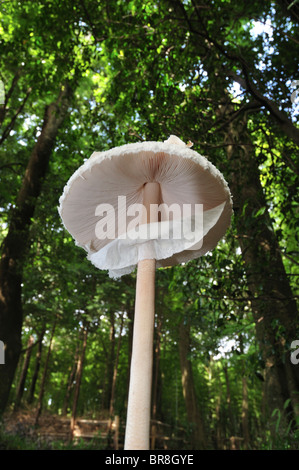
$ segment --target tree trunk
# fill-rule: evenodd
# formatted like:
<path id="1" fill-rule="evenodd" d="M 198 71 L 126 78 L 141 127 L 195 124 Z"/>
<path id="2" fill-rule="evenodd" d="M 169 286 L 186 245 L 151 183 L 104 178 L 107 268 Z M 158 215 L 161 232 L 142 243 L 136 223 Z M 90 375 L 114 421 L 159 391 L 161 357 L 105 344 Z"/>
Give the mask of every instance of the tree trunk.
<path id="1" fill-rule="evenodd" d="M 242 429 L 244 442 L 243 446 L 245 450 L 247 450 L 249 446 L 249 427 L 248 414 L 249 410 L 248 397 L 248 393 L 247 378 L 244 374 L 242 377 Z"/>
<path id="2" fill-rule="evenodd" d="M 36 414 L 35 419 L 35 425 L 37 425 L 42 410 L 44 391 L 45 393 L 45 388 L 49 362 L 52 349 L 54 335 L 57 321 L 57 317 L 56 317 L 53 325 L 48 350 L 45 363 L 44 368 L 43 374 L 41 382 L 39 395 Z"/>
<path id="3" fill-rule="evenodd" d="M 1 105 L 0 103 L 0 127 L 1 127 L 6 116 L 6 113 L 8 109 L 8 104 L 11 97 L 16 87 L 21 76 L 21 67 L 19 67 L 16 71 L 16 72 L 12 80 L 10 88 L 9 88 L 5 94 L 5 96 L 4 103 Z"/>
<path id="4" fill-rule="evenodd" d="M 31 92 L 32 92 L 32 88 L 30 87 L 29 87 L 23 100 L 23 101 L 20 105 L 15 111 L 14 115 L 12 116 L 10 121 L 5 128 L 2 133 L 0 140 L 0 145 L 2 145 L 4 141 L 8 138 L 10 134 L 13 129 L 18 116 L 21 114 L 29 97 Z M 1 122 L 1 118 L 0 116 L 0 120 Z"/>
<path id="5" fill-rule="evenodd" d="M 110 317 L 110 326 L 109 345 L 107 361 L 107 387 L 105 388 L 106 392 L 105 401 L 104 406 L 108 411 L 111 403 L 112 390 L 113 384 L 113 380 L 115 361 L 115 313 L 110 312 L 109 319 Z"/>
<path id="6" fill-rule="evenodd" d="M 27 348 L 25 356 L 22 370 L 21 375 L 18 386 L 16 396 L 14 407 L 15 412 L 18 408 L 19 408 L 23 394 L 29 365 L 32 351 L 33 339 L 34 341 L 32 334 L 29 338 L 27 345 Z"/>
<path id="7" fill-rule="evenodd" d="M 111 422 L 112 424 L 112 420 L 114 413 L 115 392 L 116 388 L 117 374 L 119 358 L 120 350 L 122 335 L 124 319 L 124 313 L 122 312 L 121 316 L 121 320 L 119 336 L 117 345 L 117 349 L 114 366 L 113 371 L 113 375 L 111 391 L 109 414 Z"/>
<path id="8" fill-rule="evenodd" d="M 40 368 L 41 361 L 42 347 L 42 343 L 45 332 L 44 328 L 38 337 L 38 349 L 36 354 L 36 358 L 35 367 L 32 379 L 28 398 L 27 402 L 29 404 L 33 403 L 36 384 L 37 381 Z"/>
<path id="9" fill-rule="evenodd" d="M 119 357 L 121 342 L 123 328 L 124 322 L 124 313 L 122 313 L 121 316 L 120 330 L 117 344 L 117 348 L 114 366 L 113 369 L 113 374 L 111 392 L 109 411 L 108 433 L 110 433 L 112 429 L 112 422 L 114 414 L 114 409 L 115 395 L 116 385 L 117 373 Z"/>
<path id="10" fill-rule="evenodd" d="M 215 402 L 216 427 L 216 442 L 217 450 L 222 450 L 223 448 L 223 436 L 225 436 L 225 432 L 223 432 L 222 417 L 221 409 L 222 397 L 222 386 L 220 374 L 217 371 L 216 380 L 216 384 L 218 389 L 217 392 Z"/>
<path id="11" fill-rule="evenodd" d="M 206 441 L 203 422 L 196 397 L 195 387 L 194 382 L 191 362 L 188 358 L 190 350 L 190 326 L 185 324 L 183 320 L 179 327 L 179 351 L 182 380 L 183 394 L 185 401 L 188 420 L 192 429 L 191 436 L 191 441 L 192 449 L 197 450 L 206 449 Z"/>
<path id="12" fill-rule="evenodd" d="M 76 373 L 79 356 L 79 344 L 78 342 L 75 353 L 75 357 L 71 371 L 68 380 L 65 397 L 64 400 L 62 411 L 62 415 L 67 415 L 70 398 L 71 394 L 74 384 Z"/>
<path id="13" fill-rule="evenodd" d="M 231 401 L 230 379 L 229 381 L 228 367 L 226 363 L 223 368 L 224 370 L 225 379 L 226 385 L 226 393 L 227 391 L 226 399 L 228 414 L 228 425 L 229 437 L 234 436 L 235 433 L 234 416 L 232 409 Z"/>
<path id="14" fill-rule="evenodd" d="M 110 311 L 109 316 L 110 328 L 108 348 L 104 348 L 106 355 L 105 371 L 102 380 L 103 380 L 102 395 L 102 409 L 109 413 L 109 410 L 111 398 L 111 394 L 113 378 L 113 373 L 115 357 L 115 320 L 114 316 L 116 315 Z"/>
<path id="15" fill-rule="evenodd" d="M 236 218 L 236 224 L 247 276 L 247 280 L 256 327 L 257 338 L 264 359 L 268 410 L 269 417 L 276 408 L 283 410 L 283 405 L 287 399 L 291 398 L 291 410 L 293 414 L 299 416 L 299 368 L 290 361 L 290 346 L 295 334 L 295 329 L 298 324 L 298 313 L 296 303 L 292 294 L 281 256 L 280 249 L 273 230 L 259 176 L 258 165 L 255 158 L 254 150 L 247 127 L 247 117 L 244 113 L 242 118 L 227 125 L 225 140 L 230 168 L 229 183 L 233 195 Z M 226 104 L 219 111 L 224 113 L 230 110 L 230 105 Z M 263 209 L 261 215 L 256 215 L 259 209 Z"/>
<path id="16" fill-rule="evenodd" d="M 242 364 L 242 420 L 242 427 L 243 439 L 244 439 L 243 443 L 243 447 L 246 451 L 249 446 L 249 437 L 250 439 L 249 430 L 249 410 L 248 393 L 248 389 L 246 369 L 245 361 L 243 359 Z M 244 354 L 243 337 L 242 333 L 239 336 L 240 351 L 242 355 Z"/>
<path id="17" fill-rule="evenodd" d="M 82 349 L 77 364 L 76 376 L 75 381 L 75 387 L 73 403 L 72 413 L 70 425 L 70 429 L 71 439 L 73 438 L 76 417 L 81 383 L 83 371 L 83 366 L 84 362 L 87 343 L 88 329 L 88 325 L 83 327 L 83 332 Z"/>
<path id="18" fill-rule="evenodd" d="M 119 421 L 119 417 L 117 416 L 114 417 L 115 409 L 114 410 L 115 400 L 115 393 L 116 389 L 117 375 L 119 359 L 121 343 L 122 335 L 124 320 L 124 311 L 121 315 L 121 320 L 119 336 L 118 338 L 116 355 L 113 370 L 113 375 L 111 391 L 110 404 L 109 410 L 108 433 L 109 439 L 112 431 L 113 419 L 114 418 L 115 429 L 114 440 L 113 438 L 114 444 L 114 449 L 118 451 L 118 441 Z"/>
<path id="19" fill-rule="evenodd" d="M 42 130 L 30 157 L 22 184 L 18 194 L 15 206 L 12 210 L 8 232 L 2 244 L 2 255 L 0 265 L 0 331 L 1 339 L 5 345 L 5 365 L 0 365 L 0 415 L 5 410 L 21 349 L 21 333 L 23 317 L 21 296 L 22 270 L 25 256 L 28 248 L 29 236 L 29 231 L 37 199 L 40 194 L 42 183 L 45 176 L 58 131 L 66 115 L 70 100 L 71 88 L 66 84 L 61 90 L 57 101 L 46 107 Z"/>

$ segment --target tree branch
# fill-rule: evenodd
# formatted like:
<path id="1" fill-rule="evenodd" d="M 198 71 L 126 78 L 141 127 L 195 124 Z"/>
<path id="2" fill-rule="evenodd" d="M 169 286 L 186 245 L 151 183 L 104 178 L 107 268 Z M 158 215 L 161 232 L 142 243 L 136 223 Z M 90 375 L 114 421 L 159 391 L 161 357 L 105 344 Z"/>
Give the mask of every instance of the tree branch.
<path id="1" fill-rule="evenodd" d="M 184 6 L 181 0 L 171 0 L 171 4 L 181 11 L 183 18 L 181 18 L 187 25 L 189 32 L 200 37 L 209 42 L 210 46 L 216 49 L 231 62 L 239 64 L 241 68 L 244 78 L 230 70 L 226 71 L 229 77 L 236 81 L 238 83 L 246 90 L 263 106 L 269 111 L 271 115 L 276 121 L 285 134 L 299 146 L 299 130 L 292 122 L 284 112 L 279 110 L 275 102 L 274 102 L 262 94 L 250 78 L 249 73 L 250 67 L 243 57 L 234 53 L 227 51 L 224 46 L 215 40 L 215 36 L 211 37 L 205 25 L 197 8 L 196 3 L 192 0 L 192 4 L 198 19 L 198 22 L 200 26 L 200 31 L 196 28 L 194 28 L 188 16 Z"/>
<path id="2" fill-rule="evenodd" d="M 12 168 L 15 166 L 23 166 L 23 164 L 19 162 L 14 162 L 10 163 L 7 163 L 0 166 L 0 172 L 2 169 L 9 168 L 16 173 L 18 173 Z"/>
<path id="3" fill-rule="evenodd" d="M 22 103 L 17 110 L 14 115 L 11 119 L 10 123 L 8 124 L 4 130 L 1 138 L 0 139 L 0 146 L 8 136 L 12 129 L 13 129 L 15 122 L 17 118 L 24 108 L 25 105 L 27 101 L 32 90 L 32 89 L 33 88 L 29 87 L 24 98 Z"/>

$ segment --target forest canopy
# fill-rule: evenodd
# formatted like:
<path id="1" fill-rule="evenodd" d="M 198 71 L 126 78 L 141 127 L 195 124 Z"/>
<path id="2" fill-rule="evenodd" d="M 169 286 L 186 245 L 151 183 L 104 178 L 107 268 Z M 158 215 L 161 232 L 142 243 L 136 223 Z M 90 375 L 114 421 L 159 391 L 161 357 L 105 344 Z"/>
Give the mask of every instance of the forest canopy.
<path id="1" fill-rule="evenodd" d="M 229 449 L 232 441 L 243 449 L 298 448 L 299 401 L 298 224 L 299 71 L 299 2 L 289 0 L 238 2 L 231 0 L 115 0 L 36 0 L 13 0 L 0 2 L 0 234 L 1 252 L 0 275 L 0 393 L 0 414 L 29 408 L 37 421 L 46 412 L 71 418 L 71 427 L 77 417 L 114 420 L 116 416 L 125 423 L 134 313 L 136 272 L 115 280 L 93 266 L 64 227 L 57 209 L 66 181 L 95 152 L 130 143 L 165 140 L 175 134 L 214 164 L 224 175 L 234 199 L 232 224 L 213 252 L 182 265 L 157 269 L 152 398 L 152 438 L 157 432 L 157 423 L 168 425 L 169 446 L 190 449 Z M 153 437 L 152 446 L 164 445 Z"/>

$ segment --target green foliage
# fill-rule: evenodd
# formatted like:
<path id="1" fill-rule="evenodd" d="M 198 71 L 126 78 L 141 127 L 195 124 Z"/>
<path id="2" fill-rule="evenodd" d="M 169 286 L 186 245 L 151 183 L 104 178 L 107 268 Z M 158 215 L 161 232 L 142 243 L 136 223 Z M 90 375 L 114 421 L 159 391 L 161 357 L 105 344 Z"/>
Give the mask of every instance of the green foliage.
<path id="1" fill-rule="evenodd" d="M 0 434 L 0 450 L 38 450 L 39 448 L 36 443 L 31 441 L 27 438 L 22 437 L 18 434 L 14 435 L 8 435 L 3 431 L 1 429 Z"/>
<path id="2" fill-rule="evenodd" d="M 60 195 L 67 180 L 93 151 L 140 140 L 164 140 L 171 134 L 193 141 L 195 150 L 204 153 L 229 178 L 232 172 L 224 139 L 224 125 L 217 112 L 226 92 L 233 99 L 234 111 L 228 122 L 248 112 L 248 128 L 266 202 L 255 209 L 247 223 L 256 224 L 267 215 L 277 237 L 290 284 L 295 292 L 298 269 L 297 201 L 298 175 L 296 171 L 297 148 L 268 110 L 269 106 L 256 102 L 256 96 L 242 86 L 237 96 L 233 89 L 237 75 L 246 79 L 293 120 L 297 117 L 290 101 L 289 82 L 298 78 L 295 58 L 298 46 L 296 24 L 281 11 L 280 2 L 271 3 L 262 1 L 232 3 L 228 1 L 201 2 L 197 9 L 192 2 L 91 1 L 77 2 L 21 1 L 3 2 L 0 18 L 1 37 L 0 78 L 4 82 L 7 102 L 0 109 L 0 121 L 3 131 L 0 146 L 1 189 L 0 194 L 1 242 L 8 232 L 11 208 L 15 203 L 31 151 L 40 133 L 46 106 L 56 99 L 61 83 L 73 79 L 74 95 L 69 115 L 60 130 L 30 229 L 30 249 L 23 268 L 23 349 L 31 333 L 36 341 L 40 332 L 45 329 L 40 371 L 43 370 L 53 324 L 57 321 L 46 384 L 44 408 L 56 413 L 62 413 L 69 378 L 80 346 L 82 325 L 88 325 L 88 340 L 78 408 L 78 414 L 95 417 L 107 414 L 107 402 L 118 342 L 120 347 L 114 408 L 116 413 L 125 418 L 126 408 L 130 342 L 135 283 L 135 273 L 116 282 L 94 268 L 63 227 L 57 209 Z M 232 226 L 214 251 L 185 265 L 157 271 L 157 322 L 161 321 L 157 418 L 173 426 L 176 435 L 180 427 L 190 431 L 182 389 L 178 347 L 180 321 L 190 323 L 190 352 L 196 392 L 211 447 L 215 447 L 220 425 L 223 440 L 242 433 L 242 376 L 247 378 L 249 419 L 252 447 L 293 449 L 298 433 L 290 428 L 280 432 L 281 409 L 272 416 L 277 419 L 276 441 L 262 442 L 265 428 L 262 399 L 264 362 L 258 347 L 252 305 L 253 295 L 248 286 L 236 225 L 237 217 L 247 214 L 248 206 L 239 207 L 236 200 Z M 35 343 L 30 362 L 23 399 L 27 400 L 35 369 Z M 22 448 L 33 445 L 3 436 L 4 448 Z M 254 36 L 253 27 L 266 23 L 270 29 Z M 22 355 L 11 395 L 13 401 L 21 371 Z M 231 408 L 235 420 L 230 423 L 227 388 L 230 383 Z M 278 340 L 284 332 L 278 318 L 275 325 Z M 41 371 L 34 392 L 37 400 L 41 380 Z M 66 410 L 70 413 L 74 387 Z M 124 316 L 123 331 L 120 330 L 122 312 Z"/>
<path id="3" fill-rule="evenodd" d="M 278 409 L 278 408 L 274 410 L 271 417 L 274 421 L 274 428 L 271 434 L 268 435 L 266 442 L 262 443 L 263 450 L 299 450 L 298 440 L 299 436 L 299 432 L 294 419 L 291 419 L 288 424 L 286 424 L 285 417 L 288 412 L 287 410 L 290 404 L 290 398 L 284 404 L 283 410 Z"/>

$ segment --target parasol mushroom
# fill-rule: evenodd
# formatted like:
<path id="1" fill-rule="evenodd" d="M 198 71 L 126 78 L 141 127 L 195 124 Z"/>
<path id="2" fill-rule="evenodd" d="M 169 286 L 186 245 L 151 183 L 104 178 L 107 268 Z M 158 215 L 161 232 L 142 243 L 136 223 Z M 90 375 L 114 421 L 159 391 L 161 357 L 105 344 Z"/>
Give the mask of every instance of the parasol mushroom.
<path id="1" fill-rule="evenodd" d="M 86 250 L 88 258 L 97 268 L 109 270 L 109 277 L 117 278 L 134 270 L 137 264 L 137 273 L 133 340 L 125 442 L 125 450 L 149 449 L 149 439 L 153 340 L 155 305 L 155 272 L 157 267 L 166 267 L 185 262 L 203 255 L 214 248 L 229 226 L 232 212 L 231 195 L 227 184 L 220 172 L 204 157 L 189 148 L 192 144 L 186 144 L 174 135 L 163 142 L 144 142 L 124 145 L 102 152 L 95 152 L 70 178 L 60 199 L 59 213 L 66 228 L 78 244 Z"/>

